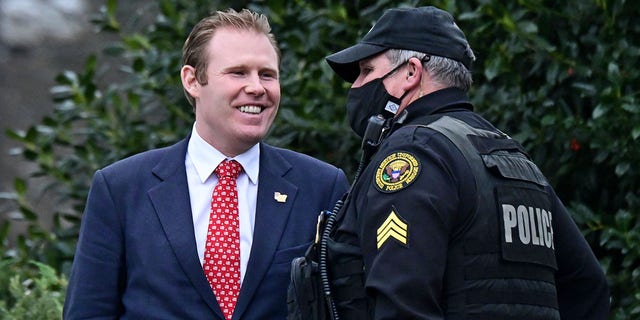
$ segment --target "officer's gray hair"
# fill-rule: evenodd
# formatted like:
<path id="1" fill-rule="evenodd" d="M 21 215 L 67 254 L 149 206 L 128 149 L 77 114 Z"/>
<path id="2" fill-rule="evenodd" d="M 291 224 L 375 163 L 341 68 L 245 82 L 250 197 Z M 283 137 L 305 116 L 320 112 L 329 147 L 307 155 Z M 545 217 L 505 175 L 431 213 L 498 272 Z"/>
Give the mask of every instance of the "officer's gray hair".
<path id="1" fill-rule="evenodd" d="M 439 56 L 430 55 L 415 51 L 399 49 L 389 49 L 385 54 L 394 68 L 408 61 L 410 58 L 415 57 L 422 61 L 424 69 L 428 71 L 434 80 L 438 83 L 447 87 L 456 87 L 468 92 L 473 82 L 471 72 L 460 62 L 452 59 Z M 472 52 L 472 60 L 476 60 Z"/>

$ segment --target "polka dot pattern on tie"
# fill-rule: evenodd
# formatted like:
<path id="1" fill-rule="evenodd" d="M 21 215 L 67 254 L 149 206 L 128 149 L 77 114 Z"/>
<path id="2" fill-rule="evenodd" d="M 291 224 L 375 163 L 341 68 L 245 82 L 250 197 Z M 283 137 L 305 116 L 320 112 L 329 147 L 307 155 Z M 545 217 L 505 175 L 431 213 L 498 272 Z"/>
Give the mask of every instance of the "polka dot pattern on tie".
<path id="1" fill-rule="evenodd" d="M 242 171 L 242 167 L 236 160 L 223 160 L 214 171 L 219 180 L 213 191 L 209 224 L 205 249 L 203 267 L 205 274 L 223 312 L 226 319 L 231 319 L 233 314 L 240 288 L 240 252 L 238 202 L 236 180 L 238 176 Z"/>

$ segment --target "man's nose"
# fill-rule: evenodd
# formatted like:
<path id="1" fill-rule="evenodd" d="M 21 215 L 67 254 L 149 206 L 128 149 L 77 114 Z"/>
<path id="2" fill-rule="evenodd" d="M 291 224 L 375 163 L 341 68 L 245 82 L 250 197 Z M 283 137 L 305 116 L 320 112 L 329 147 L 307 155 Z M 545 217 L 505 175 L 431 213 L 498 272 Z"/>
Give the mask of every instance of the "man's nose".
<path id="1" fill-rule="evenodd" d="M 263 95 L 266 91 L 264 85 L 263 85 L 259 75 L 255 74 L 248 77 L 248 82 L 246 86 L 245 87 L 245 91 L 250 94 L 259 95 Z"/>

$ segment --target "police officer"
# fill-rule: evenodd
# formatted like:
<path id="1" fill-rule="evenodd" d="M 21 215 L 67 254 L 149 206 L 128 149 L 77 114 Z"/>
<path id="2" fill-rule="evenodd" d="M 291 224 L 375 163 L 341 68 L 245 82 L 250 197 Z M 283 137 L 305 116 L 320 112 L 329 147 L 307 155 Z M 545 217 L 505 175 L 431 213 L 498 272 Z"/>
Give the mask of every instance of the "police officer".
<path id="1" fill-rule="evenodd" d="M 364 136 L 370 116 L 380 114 L 388 118 L 380 139 L 371 142 L 377 149 L 355 183 L 343 210 L 338 213 L 328 239 L 327 260 L 331 295 L 340 319 L 606 319 L 609 308 L 609 289 L 601 267 L 565 208 L 535 164 L 531 162 L 519 144 L 474 112 L 467 95 L 472 79 L 469 69 L 475 58 L 464 35 L 449 13 L 433 7 L 388 10 L 358 44 L 328 56 L 327 61 L 339 76 L 352 84 L 347 100 L 347 113 L 351 127 L 359 136 Z"/>

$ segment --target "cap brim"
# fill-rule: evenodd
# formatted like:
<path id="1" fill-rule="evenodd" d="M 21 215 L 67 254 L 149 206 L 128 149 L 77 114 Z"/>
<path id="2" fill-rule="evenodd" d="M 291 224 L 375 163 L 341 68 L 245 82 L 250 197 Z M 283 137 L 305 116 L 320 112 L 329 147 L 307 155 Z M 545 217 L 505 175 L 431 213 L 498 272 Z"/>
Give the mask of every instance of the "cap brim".
<path id="1" fill-rule="evenodd" d="M 333 70 L 342 78 L 346 81 L 351 83 L 355 81 L 360 73 L 359 68 L 359 61 L 377 54 L 387 49 L 388 48 L 382 46 L 364 43 L 360 43 L 330 55 L 325 58 Z"/>

